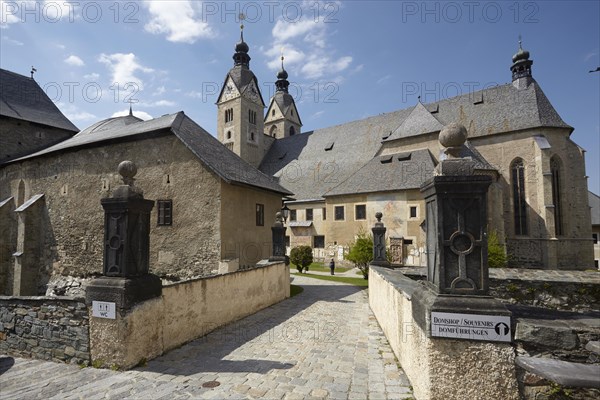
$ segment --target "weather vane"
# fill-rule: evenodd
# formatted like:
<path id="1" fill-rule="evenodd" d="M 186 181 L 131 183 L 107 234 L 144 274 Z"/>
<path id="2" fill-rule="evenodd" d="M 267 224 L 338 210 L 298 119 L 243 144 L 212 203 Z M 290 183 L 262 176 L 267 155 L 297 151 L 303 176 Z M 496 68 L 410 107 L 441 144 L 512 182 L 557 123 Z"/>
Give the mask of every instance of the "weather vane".
<path id="1" fill-rule="evenodd" d="M 240 29 L 242 30 L 244 29 L 244 25 L 243 22 L 246 18 L 246 17 L 244 13 L 240 13 L 239 15 L 239 19 L 241 23 L 240 25 Z"/>
<path id="2" fill-rule="evenodd" d="M 31 68 L 31 79 L 34 79 L 34 73 L 38 71 L 37 70 L 33 65 Z"/>
<path id="3" fill-rule="evenodd" d="M 522 49 L 522 38 L 521 34 L 519 34 L 518 39 L 519 44 L 519 48 Z"/>

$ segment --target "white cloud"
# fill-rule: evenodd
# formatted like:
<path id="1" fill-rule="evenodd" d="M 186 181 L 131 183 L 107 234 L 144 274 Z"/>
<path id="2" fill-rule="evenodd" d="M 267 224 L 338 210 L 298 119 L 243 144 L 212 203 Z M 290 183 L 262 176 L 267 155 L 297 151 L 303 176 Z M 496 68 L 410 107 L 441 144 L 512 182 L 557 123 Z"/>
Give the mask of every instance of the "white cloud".
<path id="1" fill-rule="evenodd" d="M 152 119 L 154 118 L 149 114 L 143 111 L 133 109 L 133 115 L 146 121 Z M 126 110 L 119 111 L 114 113 L 111 117 L 116 117 L 129 115 L 129 109 L 124 109 Z"/>
<path id="2" fill-rule="evenodd" d="M 388 75 L 386 75 L 376 81 L 376 84 L 381 84 L 388 80 L 392 77 L 389 73 Z"/>
<path id="3" fill-rule="evenodd" d="M 65 59 L 64 62 L 69 65 L 74 66 L 84 66 L 85 64 L 83 60 L 79 57 L 75 55 L 71 55 Z"/>
<path id="4" fill-rule="evenodd" d="M 196 91 L 191 91 L 184 94 L 186 95 L 186 96 L 194 98 L 202 98 L 202 92 Z"/>
<path id="5" fill-rule="evenodd" d="M 98 81 L 100 77 L 101 76 L 97 73 L 91 73 L 83 76 L 86 79 L 92 81 Z"/>
<path id="6" fill-rule="evenodd" d="M 91 113 L 80 109 L 72 104 L 62 102 L 58 102 L 56 105 L 65 115 L 68 119 L 74 122 L 79 121 L 85 121 L 89 124 L 97 121 L 98 117 Z"/>
<path id="7" fill-rule="evenodd" d="M 2 36 L 2 40 L 6 42 L 7 44 L 17 46 L 23 46 L 24 44 L 23 42 L 13 39 L 5 35 L 6 36 Z"/>
<path id="8" fill-rule="evenodd" d="M 319 78 L 323 76 L 327 73 L 332 74 L 338 73 L 346 69 L 352 61 L 352 57 L 348 56 L 342 57 L 336 60 L 333 60 L 327 56 L 317 55 L 313 54 L 301 69 L 301 72 L 305 74 L 306 78 L 311 79 Z"/>
<path id="9" fill-rule="evenodd" d="M 277 44 L 272 47 L 264 53 L 270 58 L 273 57 L 267 64 L 268 67 L 273 70 L 278 70 L 281 66 L 281 61 L 280 57 L 283 49 L 284 61 L 286 67 L 294 65 L 302 62 L 306 57 L 305 53 L 295 48 L 290 44 L 284 43 L 286 44 Z"/>
<path id="10" fill-rule="evenodd" d="M 311 19 L 307 19 L 307 20 L 295 22 L 287 22 L 283 20 L 278 20 L 272 30 L 273 37 L 280 41 L 284 42 L 292 38 L 299 36 L 304 35 L 310 32 L 318 29 L 322 29 L 322 24 L 318 23 Z"/>
<path id="11" fill-rule="evenodd" d="M 165 93 L 166 92 L 166 88 L 164 86 L 160 86 L 160 87 L 156 89 L 156 91 L 151 95 L 155 96 L 159 96 Z"/>
<path id="12" fill-rule="evenodd" d="M 322 110 L 320 111 L 318 111 L 314 113 L 311 117 L 311 119 L 315 119 L 318 118 L 324 114 L 324 111 Z"/>
<path id="13" fill-rule="evenodd" d="M 149 73 L 154 71 L 152 68 L 145 67 L 138 63 L 136 56 L 132 53 L 125 54 L 121 53 L 117 53 L 108 55 L 103 53 L 99 56 L 98 60 L 106 65 L 112 73 L 112 82 L 117 83 L 120 90 L 131 90 L 131 88 L 127 89 L 127 85 L 137 85 L 138 90 L 143 90 L 143 81 L 134 74 L 138 71 L 145 73 Z"/>
<path id="14" fill-rule="evenodd" d="M 189 0 L 179 1 L 152 0 L 143 2 L 153 18 L 144 26 L 145 30 L 153 34 L 167 34 L 167 40 L 172 42 L 193 43 L 200 38 L 208 38 L 213 36 L 213 32 L 208 23 L 201 19 L 199 10 L 194 9 L 199 6 Z"/>

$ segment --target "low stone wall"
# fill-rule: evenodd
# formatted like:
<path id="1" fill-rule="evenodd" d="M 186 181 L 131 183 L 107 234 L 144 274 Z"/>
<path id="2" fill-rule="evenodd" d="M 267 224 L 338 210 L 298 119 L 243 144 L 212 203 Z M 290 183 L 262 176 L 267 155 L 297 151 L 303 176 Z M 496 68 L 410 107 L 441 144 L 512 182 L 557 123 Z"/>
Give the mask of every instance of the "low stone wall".
<path id="1" fill-rule="evenodd" d="M 397 358 L 412 384 L 416 399 L 446 400 L 461 399 L 494 399 L 503 400 L 518 399 L 518 388 L 514 364 L 515 354 L 513 347 L 507 343 L 494 343 L 429 337 L 414 319 L 413 314 L 415 296 L 425 296 L 425 290 L 423 285 L 406 277 L 397 271 L 371 266 L 369 276 L 369 303 Z"/>
<path id="2" fill-rule="evenodd" d="M 0 296 L 0 353 L 15 356 L 74 363 L 85 364 L 90 361 L 89 328 L 88 310 L 84 299 L 65 297 L 12 297 Z"/>
<path id="3" fill-rule="evenodd" d="M 97 364 L 125 369 L 135 366 L 141 361 L 154 358 L 169 350 L 202 336 L 219 327 L 235 321 L 276 303 L 290 297 L 290 285 L 289 270 L 284 263 L 264 263 L 252 269 L 196 279 L 164 286 L 162 292 L 162 296 L 139 304 L 124 316 L 118 313 L 115 320 L 92 317 L 90 325 L 92 361 Z"/>

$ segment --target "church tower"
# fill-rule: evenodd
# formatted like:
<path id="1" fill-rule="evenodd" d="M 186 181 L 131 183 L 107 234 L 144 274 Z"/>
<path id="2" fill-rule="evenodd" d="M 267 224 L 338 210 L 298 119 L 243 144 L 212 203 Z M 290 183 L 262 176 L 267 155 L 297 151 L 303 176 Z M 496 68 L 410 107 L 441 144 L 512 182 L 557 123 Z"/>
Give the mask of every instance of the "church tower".
<path id="1" fill-rule="evenodd" d="M 281 57 L 282 64 L 281 69 L 277 75 L 276 88 L 276 92 L 271 99 L 264 122 L 264 133 L 269 136 L 277 139 L 299 134 L 301 129 L 302 125 L 293 97 L 288 93 L 289 81 L 287 80 L 288 74 L 283 65 L 284 57 Z"/>
<path id="2" fill-rule="evenodd" d="M 532 71 L 531 66 L 532 68 L 533 61 L 529 59 L 530 55 L 529 51 L 523 50 L 521 36 L 519 36 L 519 48 L 516 54 L 512 58 L 513 63 L 511 67 L 513 85 L 517 88 L 521 89 L 529 86 L 533 82 Z"/>
<path id="3" fill-rule="evenodd" d="M 244 41 L 243 33 L 244 25 L 241 24 L 240 41 L 235 45 L 234 66 L 227 74 L 217 102 L 218 110 L 217 134 L 218 138 L 224 145 L 253 166 L 258 167 L 264 154 L 263 145 L 263 139 L 264 123 L 263 116 L 265 105 L 259 87 L 257 78 L 250 69 L 249 65 L 251 58 L 248 53 L 250 48 Z"/>

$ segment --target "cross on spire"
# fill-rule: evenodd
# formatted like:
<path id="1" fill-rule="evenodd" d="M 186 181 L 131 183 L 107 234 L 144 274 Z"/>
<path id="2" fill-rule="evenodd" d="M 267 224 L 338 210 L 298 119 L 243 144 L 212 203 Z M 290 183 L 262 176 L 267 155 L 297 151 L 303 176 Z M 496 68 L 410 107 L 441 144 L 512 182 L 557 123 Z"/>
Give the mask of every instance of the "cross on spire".
<path id="1" fill-rule="evenodd" d="M 31 68 L 31 79 L 34 79 L 34 73 L 38 71 L 37 70 L 33 65 Z"/>

